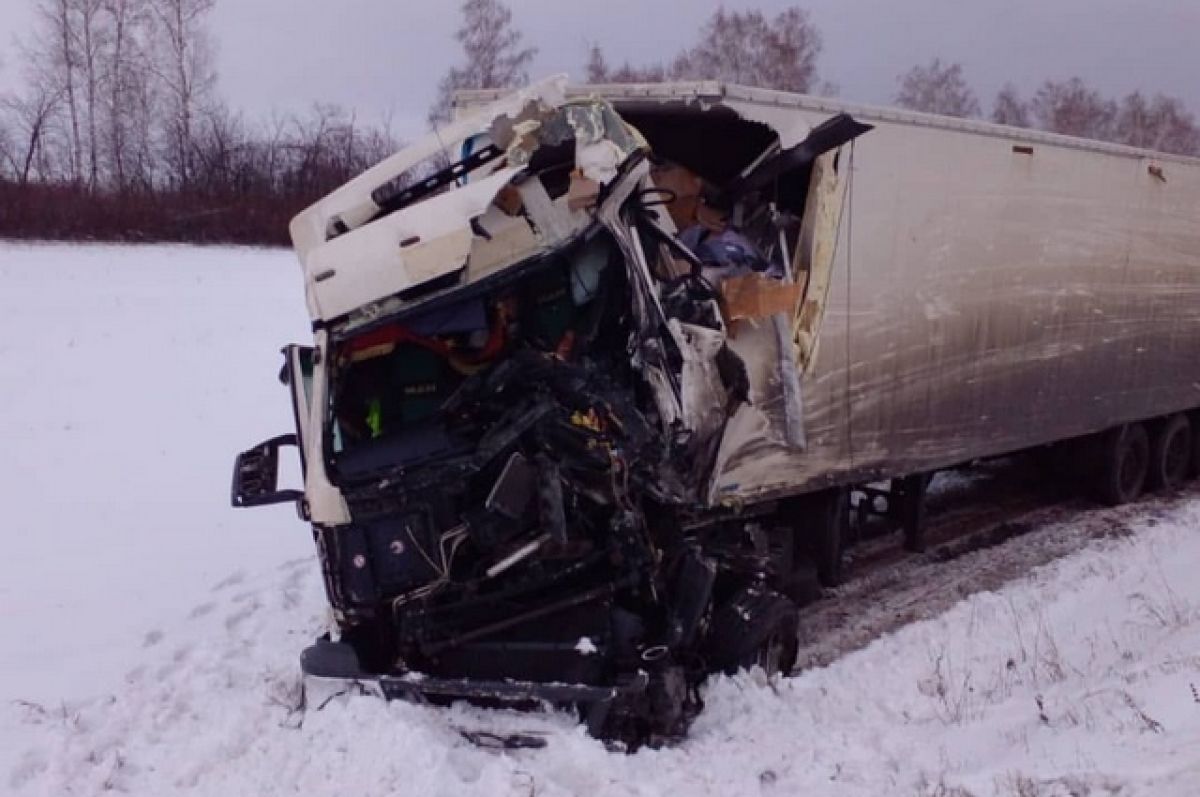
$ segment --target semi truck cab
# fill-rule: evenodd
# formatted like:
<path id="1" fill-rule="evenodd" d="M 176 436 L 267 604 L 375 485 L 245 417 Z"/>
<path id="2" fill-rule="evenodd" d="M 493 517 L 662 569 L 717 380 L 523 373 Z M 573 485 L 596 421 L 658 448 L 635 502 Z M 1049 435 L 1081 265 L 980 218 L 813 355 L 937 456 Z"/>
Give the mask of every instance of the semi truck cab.
<path id="1" fill-rule="evenodd" d="M 797 607 L 815 593 L 814 541 L 837 524 L 837 492 L 760 499 L 720 478 L 729 464 L 775 448 L 801 452 L 806 444 L 801 376 L 814 360 L 846 182 L 839 153 L 870 128 L 841 113 L 812 128 L 791 117 L 761 118 L 679 96 L 617 108 L 599 97 L 569 98 L 559 77 L 514 93 L 403 150 L 302 212 L 291 224 L 315 334 L 312 346 L 286 346 L 282 376 L 290 392 L 297 428 L 238 455 L 231 489 L 234 507 L 293 502 L 312 529 L 335 626 L 301 656 L 308 681 L 366 687 L 385 696 L 523 705 L 544 702 L 575 707 L 594 734 L 632 746 L 680 737 L 700 706 L 697 689 L 707 674 L 754 665 L 785 672 L 795 658 Z M 304 490 L 278 488 L 279 455 L 284 447 L 296 447 L 304 472 Z"/>

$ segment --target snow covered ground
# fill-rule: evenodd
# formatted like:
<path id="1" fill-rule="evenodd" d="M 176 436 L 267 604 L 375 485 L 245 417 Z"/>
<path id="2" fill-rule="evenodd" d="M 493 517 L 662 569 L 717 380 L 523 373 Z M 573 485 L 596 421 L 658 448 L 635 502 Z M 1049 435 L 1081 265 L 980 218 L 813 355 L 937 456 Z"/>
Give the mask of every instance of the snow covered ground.
<path id="1" fill-rule="evenodd" d="M 0 384 L 6 390 L 0 420 L 0 481 L 5 506 L 0 567 L 0 696 L 53 701 L 109 689 L 125 672 L 144 636 L 194 606 L 197 596 L 235 570 L 255 571 L 310 552 L 311 541 L 289 507 L 237 514 L 227 507 L 233 454 L 292 423 L 283 388 L 277 383 L 280 344 L 308 335 L 298 266 L 289 254 L 242 249 L 199 250 L 179 247 L 39 246 L 0 244 Z"/>
<path id="2" fill-rule="evenodd" d="M 918 795 L 923 796 L 1200 795 L 1200 500 L 1195 493 L 1064 520 L 994 548 L 941 563 L 906 564 L 905 601 L 920 601 L 923 578 L 934 610 L 825 666 L 772 684 L 752 674 L 715 681 L 690 740 L 674 748 L 627 756 L 608 753 L 563 714 L 519 715 L 457 707 L 449 711 L 349 697 L 316 712 L 300 712 L 296 656 L 323 624 L 324 603 L 306 531 L 287 508 L 237 512 L 226 508 L 231 455 L 290 423 L 285 396 L 275 379 L 278 344 L 303 338 L 306 329 L 298 271 L 289 254 L 227 249 L 0 246 L 0 381 L 7 389 L 0 477 L 8 515 L 0 560 L 0 795 L 280 795 Z M 484 750 L 463 740 L 459 730 L 535 730 L 548 736 L 544 750 L 507 752 Z M 1048 562 L 1007 583 L 983 577 L 1001 563 Z M 950 608 L 940 585 L 949 581 L 964 597 Z M 1053 560 L 1030 552 L 1074 550 Z"/>

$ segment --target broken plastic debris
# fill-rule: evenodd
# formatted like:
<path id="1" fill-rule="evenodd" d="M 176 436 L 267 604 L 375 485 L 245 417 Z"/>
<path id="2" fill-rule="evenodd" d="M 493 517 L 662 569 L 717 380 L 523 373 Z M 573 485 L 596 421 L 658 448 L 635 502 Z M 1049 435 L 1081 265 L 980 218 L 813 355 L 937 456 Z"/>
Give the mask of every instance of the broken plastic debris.
<path id="1" fill-rule="evenodd" d="M 576 157 L 576 165 L 585 177 L 600 184 L 606 184 L 612 181 L 617 175 L 621 164 L 625 159 L 625 155 L 617 145 L 609 140 L 606 139 L 586 144 L 580 142 L 577 146 Z"/>
<path id="2" fill-rule="evenodd" d="M 504 186 L 496 196 L 493 201 L 496 206 L 508 216 L 516 216 L 522 209 L 524 201 L 518 190 L 511 186 Z"/>
<path id="3" fill-rule="evenodd" d="M 752 273 L 721 280 L 724 309 L 729 322 L 745 319 L 763 319 L 779 313 L 791 316 L 800 298 L 801 286 L 797 283 L 785 283 L 775 279 L 766 278 L 756 273 Z"/>
<path id="4" fill-rule="evenodd" d="M 584 176 L 582 172 L 577 170 L 572 172 L 568 192 L 568 208 L 573 211 L 584 209 L 594 206 L 598 198 L 601 186 L 597 181 Z"/>
<path id="5" fill-rule="evenodd" d="M 509 164 L 515 166 L 522 166 L 527 165 L 533 153 L 540 145 L 538 133 L 543 123 L 537 119 L 525 119 L 512 126 L 513 140 L 506 152 Z"/>
<path id="6" fill-rule="evenodd" d="M 570 106 L 565 109 L 567 121 L 575 133 L 576 145 L 576 166 L 584 176 L 601 184 L 606 184 L 616 177 L 621 163 L 636 150 L 645 146 L 644 140 L 618 116 L 606 102 L 594 101 Z"/>

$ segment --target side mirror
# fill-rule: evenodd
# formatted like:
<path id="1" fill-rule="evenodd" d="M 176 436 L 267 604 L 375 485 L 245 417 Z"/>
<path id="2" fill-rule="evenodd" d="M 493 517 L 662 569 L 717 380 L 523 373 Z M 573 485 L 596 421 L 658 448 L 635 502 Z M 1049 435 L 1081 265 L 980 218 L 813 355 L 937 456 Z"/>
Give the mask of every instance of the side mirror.
<path id="1" fill-rule="evenodd" d="M 259 506 L 296 501 L 305 497 L 302 490 L 278 490 L 278 450 L 284 446 L 298 446 L 296 434 L 285 434 L 266 441 L 238 455 L 234 467 L 231 492 L 232 507 L 244 507 Z"/>

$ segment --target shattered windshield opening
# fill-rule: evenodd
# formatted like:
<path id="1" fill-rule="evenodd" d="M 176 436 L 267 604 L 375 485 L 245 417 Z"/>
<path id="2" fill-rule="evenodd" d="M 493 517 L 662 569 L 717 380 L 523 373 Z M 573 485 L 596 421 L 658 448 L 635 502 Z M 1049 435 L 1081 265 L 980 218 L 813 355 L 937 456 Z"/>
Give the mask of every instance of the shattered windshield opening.
<path id="1" fill-rule="evenodd" d="M 589 239 L 537 259 L 518 279 L 464 293 L 452 302 L 418 312 L 342 340 L 335 348 L 329 447 L 338 472 L 349 477 L 387 465 L 407 465 L 456 451 L 467 441 L 444 411 L 446 403 L 466 381 L 522 351 L 538 352 L 568 362 L 625 346 L 609 312 L 613 299 L 621 294 L 624 276 L 619 253 L 608 232 L 601 230 Z"/>
<path id="2" fill-rule="evenodd" d="M 644 136 L 657 158 L 672 162 L 700 175 L 714 186 L 726 186 L 769 153 L 778 149 L 779 134 L 766 125 L 744 119 L 728 108 L 717 107 L 706 109 L 685 103 L 635 105 L 620 108 L 621 117 Z"/>

